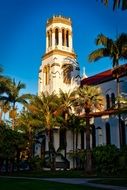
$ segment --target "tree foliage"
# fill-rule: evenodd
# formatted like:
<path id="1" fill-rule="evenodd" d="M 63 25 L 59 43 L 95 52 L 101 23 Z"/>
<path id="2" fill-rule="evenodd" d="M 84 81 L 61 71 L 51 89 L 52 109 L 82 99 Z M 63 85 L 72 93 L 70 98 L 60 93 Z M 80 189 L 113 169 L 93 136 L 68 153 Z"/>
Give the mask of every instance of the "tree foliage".
<path id="1" fill-rule="evenodd" d="M 88 57 L 89 62 L 93 62 L 97 61 L 102 58 L 108 57 L 112 59 L 112 63 L 113 67 L 119 66 L 119 60 L 123 60 L 127 59 L 127 35 L 126 33 L 122 33 L 114 40 L 113 40 L 109 38 L 103 34 L 99 34 L 97 37 L 95 42 L 97 46 L 101 46 L 99 45 L 103 46 L 99 48 L 90 53 Z"/>

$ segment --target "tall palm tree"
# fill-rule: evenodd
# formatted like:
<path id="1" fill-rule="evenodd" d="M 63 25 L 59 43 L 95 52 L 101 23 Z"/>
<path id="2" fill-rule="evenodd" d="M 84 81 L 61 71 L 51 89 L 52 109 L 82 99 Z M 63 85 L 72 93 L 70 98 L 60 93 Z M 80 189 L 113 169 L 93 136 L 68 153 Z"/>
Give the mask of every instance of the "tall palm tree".
<path id="1" fill-rule="evenodd" d="M 74 113 L 73 105 L 74 107 L 75 95 L 75 91 L 71 91 L 65 92 L 60 89 L 59 96 L 61 105 L 60 106 L 58 111 L 60 114 L 60 111 L 63 117 L 62 128 L 64 128 L 65 132 L 67 128 L 68 127 L 68 123 L 69 117 L 70 116 L 73 111 Z M 66 144 L 65 146 L 65 159 L 66 157 Z M 65 134 L 65 143 L 66 141 L 66 132 Z"/>
<path id="2" fill-rule="evenodd" d="M 31 158 L 33 155 L 33 146 L 35 138 L 35 135 L 38 129 L 39 132 L 40 128 L 42 129 L 43 125 L 42 117 L 40 115 L 36 114 L 33 112 L 29 110 L 25 109 L 23 109 L 20 113 L 16 119 L 16 127 L 14 127 L 18 130 L 20 130 L 25 133 L 28 138 L 28 158 Z M 30 105 L 26 106 L 29 107 L 29 106 Z"/>
<path id="3" fill-rule="evenodd" d="M 104 98 L 101 91 L 100 87 L 96 86 L 83 86 L 83 88 L 79 88 L 77 92 L 79 97 L 78 99 L 77 97 L 77 104 L 80 105 L 85 112 L 86 124 L 86 148 L 87 152 L 86 157 L 86 170 L 87 172 L 91 172 L 92 168 L 92 162 L 90 148 L 90 113 L 97 110 L 102 110 L 104 107 Z"/>
<path id="4" fill-rule="evenodd" d="M 10 82 L 9 82 L 6 87 L 7 87 L 6 92 L 5 94 L 1 95 L 0 96 L 0 101 L 4 101 L 5 104 L 10 103 L 10 117 L 12 120 L 12 129 L 14 130 L 15 125 L 15 121 L 17 110 L 17 103 L 19 103 L 23 105 L 26 105 L 27 103 L 27 99 L 31 98 L 30 97 L 30 94 L 24 94 L 20 95 L 20 91 L 25 88 L 25 84 L 20 82 L 16 83 L 16 81 L 14 80 Z"/>
<path id="5" fill-rule="evenodd" d="M 58 97 L 54 93 L 50 94 L 48 92 L 44 93 L 42 92 L 40 96 L 35 96 L 31 104 L 30 110 L 31 109 L 36 113 L 37 113 L 42 116 L 43 125 L 46 131 L 47 131 L 48 137 L 49 155 L 49 160 L 51 167 L 52 170 L 56 169 L 55 168 L 55 160 L 54 155 L 55 149 L 54 151 L 53 134 L 53 129 L 57 124 L 57 118 L 56 113 L 59 106 L 59 101 Z"/>
<path id="6" fill-rule="evenodd" d="M 68 122 L 69 126 L 69 129 L 71 129 L 73 138 L 72 139 L 73 145 L 72 152 L 74 156 L 75 152 L 77 156 L 78 150 L 78 141 L 79 133 L 83 133 L 84 135 L 85 127 L 85 120 L 84 118 L 80 118 L 78 114 L 77 116 L 75 112 L 75 114 L 71 114 L 71 116 L 69 118 L 69 124 Z M 74 157 L 73 158 L 73 170 L 75 166 L 74 162 L 75 163 L 76 160 L 76 169 L 79 169 L 78 162 L 79 164 L 79 159 L 76 157 L 78 156 Z M 81 149 L 84 149 L 84 146 L 83 148 L 81 144 Z"/>
<path id="7" fill-rule="evenodd" d="M 112 60 L 113 72 L 112 70 L 113 75 L 116 79 L 117 85 L 117 97 L 118 111 L 120 108 L 120 95 L 119 88 L 120 90 L 119 83 L 119 77 L 120 77 L 122 72 L 124 71 L 124 67 L 120 66 L 119 63 L 120 60 L 124 60 L 127 59 L 127 34 L 125 33 L 121 33 L 117 38 L 116 40 L 113 40 L 109 38 L 102 34 L 98 35 L 96 41 L 96 45 L 102 45 L 103 47 L 96 50 L 92 52 L 89 56 L 89 60 L 90 62 L 100 60 L 98 59 L 108 57 L 112 59 Z M 119 112 L 118 115 L 119 126 L 120 142 L 120 146 L 122 145 L 122 141 L 121 122 L 121 117 Z"/>

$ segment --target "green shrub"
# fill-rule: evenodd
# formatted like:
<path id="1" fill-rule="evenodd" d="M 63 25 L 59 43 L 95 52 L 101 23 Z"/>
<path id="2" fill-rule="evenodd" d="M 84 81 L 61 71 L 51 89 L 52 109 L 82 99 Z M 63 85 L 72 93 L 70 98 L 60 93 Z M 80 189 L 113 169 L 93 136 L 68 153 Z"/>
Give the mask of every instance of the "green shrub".
<path id="1" fill-rule="evenodd" d="M 104 146 L 100 146 L 93 149 L 93 159 L 95 166 L 97 174 L 98 173 L 105 175 L 113 175 L 118 173 L 118 163 L 119 155 L 119 151 L 116 147 L 115 145 L 106 145 Z"/>
<path id="2" fill-rule="evenodd" d="M 119 152 L 119 158 L 118 162 L 119 170 L 120 173 L 127 174 L 127 145 L 123 147 L 122 147 Z"/>
<path id="3" fill-rule="evenodd" d="M 36 171 L 42 170 L 44 164 L 44 160 L 42 157 L 42 159 L 38 157 L 40 156 L 36 156 L 32 158 L 29 160 L 29 162 L 31 170 L 38 170 Z"/>

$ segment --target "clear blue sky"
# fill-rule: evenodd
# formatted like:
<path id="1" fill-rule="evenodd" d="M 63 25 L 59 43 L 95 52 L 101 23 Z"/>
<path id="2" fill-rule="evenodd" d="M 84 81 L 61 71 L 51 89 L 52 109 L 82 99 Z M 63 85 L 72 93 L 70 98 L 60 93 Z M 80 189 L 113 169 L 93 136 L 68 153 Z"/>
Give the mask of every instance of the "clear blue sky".
<path id="1" fill-rule="evenodd" d="M 127 11 L 116 10 L 114 13 L 110 5 L 108 8 L 101 3 L 94 0 L 0 0 L 0 63 L 4 69 L 4 74 L 16 79 L 18 81 L 20 80 L 26 84 L 26 88 L 25 92 L 33 93 L 36 94 L 38 86 L 38 72 L 41 62 L 41 57 L 45 52 L 45 29 L 47 20 L 54 15 L 61 15 L 66 16 L 71 18 L 73 23 L 73 34 L 74 50 L 78 56 L 78 60 L 81 70 L 81 74 L 83 66 L 85 66 L 87 76 L 90 76 L 102 71 L 112 68 L 111 60 L 107 59 L 101 59 L 100 61 L 93 63 L 88 63 L 87 59 L 90 52 L 96 48 L 95 41 L 96 36 L 100 33 L 102 33 L 110 37 L 115 39 L 117 35 L 123 32 L 127 33 Z"/>

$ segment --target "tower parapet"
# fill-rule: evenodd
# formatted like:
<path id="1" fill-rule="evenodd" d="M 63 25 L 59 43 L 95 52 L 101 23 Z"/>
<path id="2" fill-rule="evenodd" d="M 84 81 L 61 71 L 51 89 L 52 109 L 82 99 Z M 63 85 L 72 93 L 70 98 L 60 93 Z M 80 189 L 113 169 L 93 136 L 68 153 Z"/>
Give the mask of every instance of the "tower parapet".
<path id="1" fill-rule="evenodd" d="M 67 17 L 59 15 L 54 15 L 53 17 L 47 20 L 47 27 L 51 24 L 56 23 L 60 23 L 58 22 L 63 23 L 68 25 L 72 25 L 72 22 L 70 17 Z"/>

